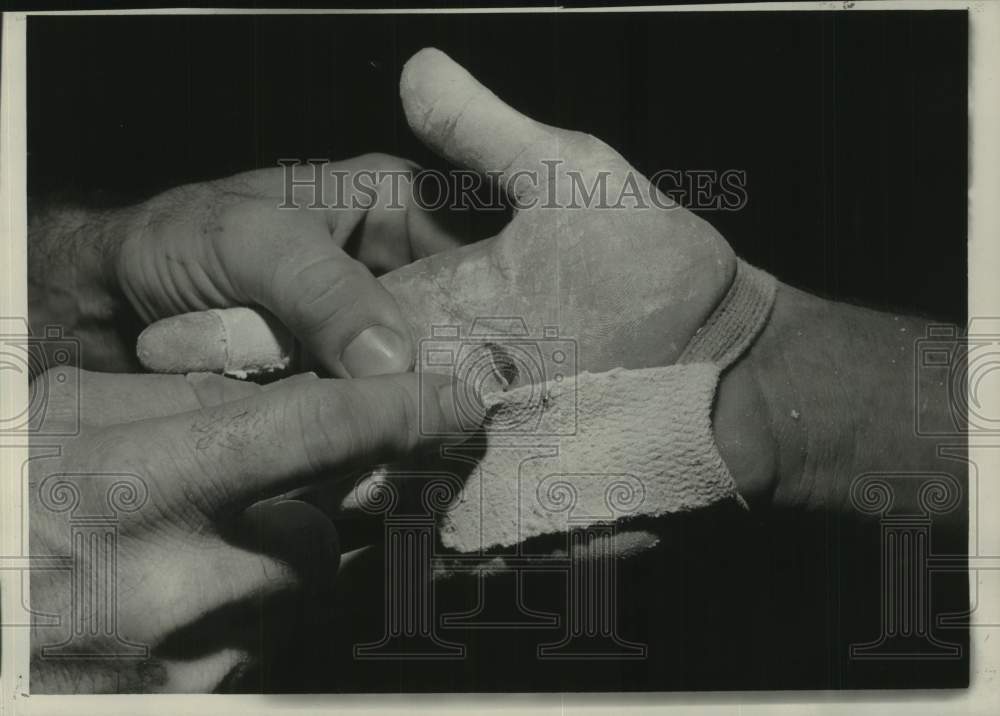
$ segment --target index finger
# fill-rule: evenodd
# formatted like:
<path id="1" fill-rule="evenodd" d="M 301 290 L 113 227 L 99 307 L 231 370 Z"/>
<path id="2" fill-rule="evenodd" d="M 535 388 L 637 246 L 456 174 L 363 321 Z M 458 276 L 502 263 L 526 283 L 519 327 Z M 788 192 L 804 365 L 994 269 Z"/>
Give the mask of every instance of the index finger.
<path id="1" fill-rule="evenodd" d="M 154 472 L 159 492 L 168 500 L 191 500 L 196 508 L 206 513 L 240 509 L 258 500 L 278 494 L 319 479 L 335 477 L 374 464 L 404 459 L 436 445 L 444 434 L 474 430 L 483 419 L 481 405 L 456 404 L 456 391 L 450 376 L 410 373 L 355 380 L 313 380 L 277 388 L 237 401 L 174 416 L 119 426 L 121 440 L 147 444 L 147 460 L 156 461 Z"/>

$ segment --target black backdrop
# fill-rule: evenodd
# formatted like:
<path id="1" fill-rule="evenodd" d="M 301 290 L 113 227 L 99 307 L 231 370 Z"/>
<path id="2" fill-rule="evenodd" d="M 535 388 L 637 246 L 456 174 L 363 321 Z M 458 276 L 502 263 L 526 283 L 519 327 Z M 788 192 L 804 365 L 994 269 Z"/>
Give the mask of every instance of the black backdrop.
<path id="1" fill-rule="evenodd" d="M 283 157 L 348 157 L 371 150 L 398 154 L 432 167 L 439 162 L 411 136 L 399 106 L 396 86 L 401 65 L 418 48 L 434 44 L 449 53 L 509 102 L 543 121 L 588 131 L 613 145 L 640 169 L 745 169 L 749 203 L 741 212 L 703 212 L 743 256 L 775 272 L 782 280 L 835 297 L 962 321 L 965 311 L 967 120 L 966 14 L 960 12 L 826 13 L 361 16 L 117 18 L 33 18 L 29 24 L 29 179 L 32 196 L 100 191 L 121 199 L 143 196 L 176 184 L 270 165 Z"/>
<path id="2" fill-rule="evenodd" d="M 788 13 L 678 14 L 30 18 L 28 30 L 29 193 L 33 200 L 79 200 L 103 204 L 134 201 L 180 183 L 274 165 L 279 157 L 342 158 L 373 150 L 397 154 L 431 167 L 442 163 L 411 136 L 398 103 L 397 82 L 402 63 L 418 48 L 432 44 L 446 51 L 514 106 L 548 123 L 585 130 L 606 140 L 647 174 L 664 169 L 745 169 L 749 202 L 740 212 L 700 211 L 725 235 L 739 254 L 789 283 L 838 299 L 964 322 L 966 309 L 967 19 L 965 12 Z M 475 634 L 465 663 L 352 663 L 349 644 L 379 638 L 380 617 L 369 630 L 362 613 L 301 616 L 313 640 L 276 624 L 260 632 L 275 660 L 244 678 L 249 689 L 340 690 L 474 690 L 924 687 L 965 684 L 969 662 L 857 662 L 847 658 L 847 645 L 878 633 L 877 533 L 868 527 L 814 514 L 761 522 L 756 517 L 679 526 L 674 545 L 622 568 L 627 637 L 658 644 L 644 662 L 540 663 L 530 657 L 538 638 L 530 634 Z M 967 602 L 965 575 L 956 576 L 938 603 L 940 610 L 961 610 Z M 965 550 L 964 534 L 936 549 Z M 962 628 L 945 632 L 948 641 L 968 643 Z M 682 548 L 686 540 L 700 544 L 696 557 Z M 543 603 L 552 585 L 534 588 Z"/>

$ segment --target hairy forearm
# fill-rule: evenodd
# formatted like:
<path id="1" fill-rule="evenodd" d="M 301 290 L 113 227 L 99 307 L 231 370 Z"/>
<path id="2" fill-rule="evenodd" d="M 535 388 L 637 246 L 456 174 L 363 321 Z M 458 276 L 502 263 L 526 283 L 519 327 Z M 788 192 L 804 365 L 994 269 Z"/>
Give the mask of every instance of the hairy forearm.
<path id="1" fill-rule="evenodd" d="M 780 284 L 771 318 L 751 350 L 721 381 L 715 424 L 722 453 L 744 477 L 764 480 L 769 471 L 776 476 L 766 500 L 774 508 L 849 510 L 852 480 L 866 473 L 944 472 L 964 481 L 964 462 L 939 455 L 940 440 L 917 434 L 917 410 L 921 419 L 941 425 L 955 406 L 946 380 L 917 368 L 918 341 L 935 321 L 884 313 L 826 300 Z M 908 507 L 900 502 L 916 501 L 916 494 L 896 493 L 897 507 Z M 748 455 L 750 443 L 763 455 Z M 746 438 L 747 431 L 759 433 L 753 441 Z M 738 429 L 732 416 L 735 411 L 741 420 Z"/>
<path id="2" fill-rule="evenodd" d="M 121 330 L 133 320 L 129 307 L 112 279 L 111 264 L 120 240 L 123 211 L 97 211 L 74 207 L 50 207 L 34 211 L 29 222 L 28 257 L 29 305 L 29 321 L 34 338 L 44 338 L 47 330 L 56 326 L 63 334 L 80 342 L 80 363 L 83 367 L 96 366 L 104 370 L 122 371 L 135 369 L 132 345 L 124 345 L 130 334 Z"/>

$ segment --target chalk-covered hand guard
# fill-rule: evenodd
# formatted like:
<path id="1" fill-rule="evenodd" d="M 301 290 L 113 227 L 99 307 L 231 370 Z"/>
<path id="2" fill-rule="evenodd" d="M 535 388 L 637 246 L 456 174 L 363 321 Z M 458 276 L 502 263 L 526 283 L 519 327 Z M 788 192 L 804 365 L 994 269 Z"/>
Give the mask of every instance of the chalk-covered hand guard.
<path id="1" fill-rule="evenodd" d="M 723 501 L 744 502 L 716 446 L 710 417 L 720 372 L 740 357 L 764 326 L 775 297 L 775 280 L 768 274 L 740 261 L 730 290 L 702 329 L 694 336 L 675 365 L 635 370 L 618 369 L 547 383 L 542 391 L 533 385 L 483 396 L 491 415 L 484 455 L 473 469 L 460 495 L 441 520 L 442 544 L 461 553 L 510 546 L 535 536 L 639 516 L 656 516 L 701 508 Z M 532 411 L 546 411 L 545 434 L 514 434 L 503 427 L 520 424 Z"/>

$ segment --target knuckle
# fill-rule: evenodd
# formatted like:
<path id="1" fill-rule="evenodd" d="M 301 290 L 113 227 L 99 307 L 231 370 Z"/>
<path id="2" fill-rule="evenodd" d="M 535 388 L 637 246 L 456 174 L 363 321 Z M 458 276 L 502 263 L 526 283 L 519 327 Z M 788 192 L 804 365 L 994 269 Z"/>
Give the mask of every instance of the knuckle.
<path id="1" fill-rule="evenodd" d="M 206 208 L 206 212 L 202 217 L 203 224 L 202 231 L 212 231 L 213 235 L 230 237 L 234 235 L 234 230 L 238 230 L 246 220 L 248 214 L 251 201 L 226 194 L 228 195 L 221 195 Z"/>
<path id="2" fill-rule="evenodd" d="M 304 448 L 310 467 L 315 472 L 322 472 L 334 461 L 352 461 L 366 459 L 376 456 L 380 460 L 411 451 L 418 444 L 420 409 L 411 389 L 402 381 L 380 378 L 363 381 L 331 381 L 329 390 L 311 391 L 300 395 L 296 415 L 305 443 Z"/>
<path id="3" fill-rule="evenodd" d="M 416 446 L 420 416 L 420 408 L 406 379 L 398 379 L 394 377 L 372 379 L 378 384 L 378 392 L 369 397 L 367 402 L 369 406 L 368 433 L 376 444 L 378 450 L 396 454 L 404 454 L 409 452 Z"/>
<path id="4" fill-rule="evenodd" d="M 392 383 L 394 394 L 390 408 L 396 419 L 397 435 L 402 438 L 400 446 L 402 450 L 408 452 L 416 448 L 418 440 L 422 407 L 418 400 L 415 400 L 411 388 L 404 383 L 395 381 Z"/>
<path id="5" fill-rule="evenodd" d="M 300 240 L 311 232 L 316 222 L 307 208 L 280 209 L 276 203 L 265 199 L 251 198 L 228 191 L 216 190 L 213 198 L 199 217 L 199 232 L 214 241 L 219 248 L 228 251 L 227 257 L 231 260 L 239 260 L 246 263 L 248 255 L 253 256 L 253 263 L 259 266 L 266 266 L 272 262 L 287 261 L 292 254 L 289 250 L 289 242 Z"/>
<path id="6" fill-rule="evenodd" d="M 217 192 L 198 217 L 198 230 L 201 235 L 214 242 L 217 247 L 225 251 L 245 253 L 251 240 L 256 244 L 253 248 L 255 253 L 263 251 L 265 255 L 256 257 L 262 262 L 272 260 L 278 255 L 277 248 L 271 246 L 279 242 L 270 239 L 278 239 L 266 232 L 262 238 L 259 230 L 262 226 L 259 200 L 246 198 L 230 193 Z M 261 238 L 265 241 L 256 240 Z"/>
<path id="7" fill-rule="evenodd" d="M 306 305 L 322 304 L 340 296 L 351 295 L 363 277 L 361 266 L 354 260 L 345 255 L 333 255 L 319 258 L 300 267 L 292 274 L 292 281 L 297 286 L 298 300 Z"/>
<path id="8" fill-rule="evenodd" d="M 338 325 L 342 322 L 346 331 L 354 321 L 344 320 L 363 315 L 358 309 L 363 302 L 365 276 L 360 264 L 345 255 L 341 256 L 334 255 L 320 258 L 298 267 L 284 275 L 277 275 L 274 290 L 275 295 L 283 297 L 279 303 L 287 306 L 289 315 L 285 318 L 295 332 L 315 333 L 332 324 Z"/>
<path id="9" fill-rule="evenodd" d="M 321 474 L 335 461 L 337 456 L 354 452 L 358 437 L 353 427 L 360 418 L 359 412 L 352 409 L 350 394 L 353 389 L 347 386 L 341 386 L 320 391 L 295 391 L 287 398 L 286 409 L 298 427 L 297 433 L 302 436 L 302 450 L 312 474 Z"/>

